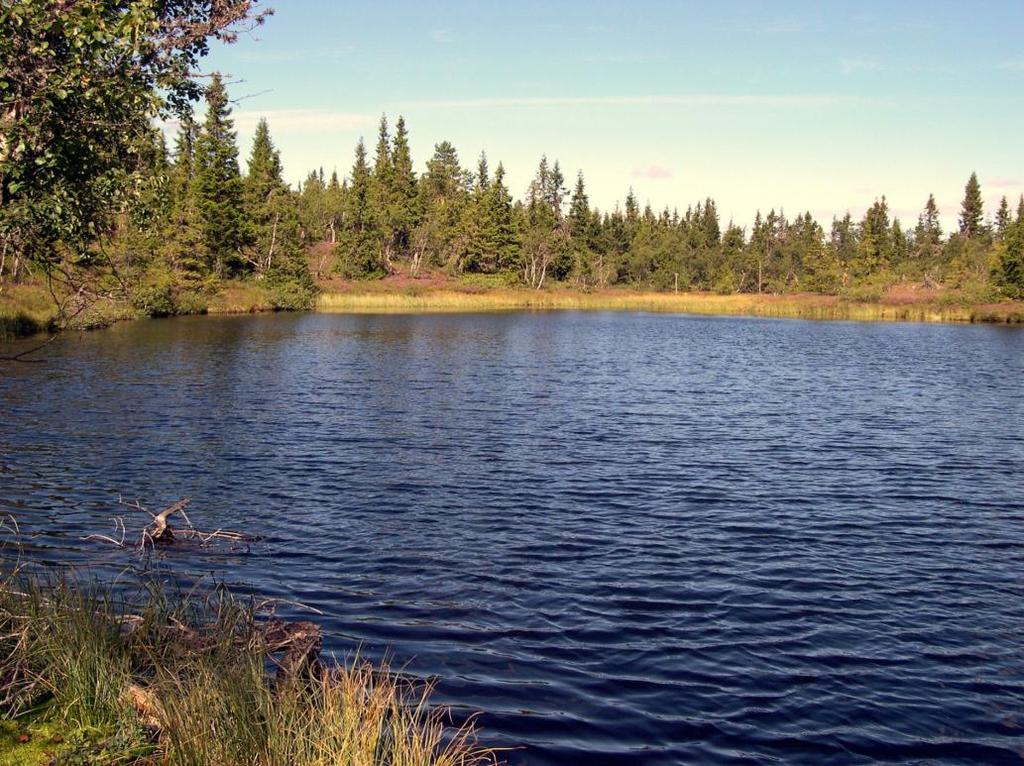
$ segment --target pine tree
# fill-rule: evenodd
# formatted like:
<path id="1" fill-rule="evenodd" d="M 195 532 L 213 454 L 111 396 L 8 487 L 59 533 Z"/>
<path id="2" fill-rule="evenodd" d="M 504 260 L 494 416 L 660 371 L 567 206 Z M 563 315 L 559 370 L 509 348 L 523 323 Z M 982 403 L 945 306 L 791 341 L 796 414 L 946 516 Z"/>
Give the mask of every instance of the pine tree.
<path id="1" fill-rule="evenodd" d="M 447 264 L 458 269 L 461 254 L 459 240 L 462 232 L 463 210 L 468 200 L 468 190 L 472 183 L 472 176 L 461 168 L 456 149 L 450 142 L 445 141 L 436 145 L 434 154 L 427 164 L 427 171 L 419 182 L 420 202 L 423 216 L 414 236 L 414 260 L 423 257 L 437 265 Z M 418 260 L 414 265 L 414 271 L 418 269 Z"/>
<path id="2" fill-rule="evenodd" d="M 246 176 L 243 183 L 246 204 L 250 215 L 261 207 L 269 197 L 286 187 L 282 179 L 282 168 L 279 153 L 274 146 L 270 136 L 268 123 L 264 117 L 258 122 L 248 163 Z"/>
<path id="3" fill-rule="evenodd" d="M 935 257 L 940 249 L 942 233 L 937 206 L 933 195 L 930 194 L 923 211 L 919 217 L 914 233 L 915 254 L 917 258 L 929 261 Z"/>
<path id="4" fill-rule="evenodd" d="M 456 258 L 455 267 L 457 271 L 486 272 L 494 270 L 495 243 L 497 232 L 489 197 L 491 192 L 489 167 L 485 152 L 481 152 L 472 182 L 472 192 L 462 210 L 457 238 L 457 247 L 459 252 Z"/>
<path id="5" fill-rule="evenodd" d="M 376 213 L 373 206 L 372 175 L 364 142 L 361 138 L 356 147 L 355 158 L 351 174 L 351 183 L 346 196 L 346 209 L 344 215 L 344 225 L 335 251 L 338 257 L 337 271 L 346 278 L 369 278 L 381 276 L 385 273 L 380 260 L 379 237 Z"/>
<path id="6" fill-rule="evenodd" d="M 590 209 L 588 196 L 586 192 L 583 173 L 579 170 L 576 184 L 571 199 L 568 217 L 568 223 L 574 271 L 578 282 L 585 286 L 596 281 L 594 272 L 595 220 Z"/>
<path id="7" fill-rule="evenodd" d="M 848 271 L 856 258 L 858 248 L 857 233 L 856 227 L 848 210 L 841 219 L 834 217 L 830 239 L 830 247 L 835 256 L 840 268 L 844 272 Z"/>
<path id="8" fill-rule="evenodd" d="M 568 257 L 568 234 L 561 224 L 563 220 L 561 207 L 564 194 L 564 179 L 556 161 L 554 168 L 549 166 L 546 156 L 542 156 L 533 180 L 528 188 L 526 210 L 527 227 L 524 233 L 521 269 L 521 275 L 524 282 L 538 289 L 543 286 L 552 264 L 557 262 L 562 272 L 566 271 L 572 262 Z"/>
<path id="9" fill-rule="evenodd" d="M 993 269 L 992 277 L 993 281 L 999 289 L 1006 297 L 1016 300 L 1024 300 L 1024 215 L 1018 215 L 1018 219 L 1007 227 L 1005 238 L 1000 247 L 998 259 Z"/>
<path id="10" fill-rule="evenodd" d="M 765 276 L 767 261 L 769 256 L 771 235 L 770 228 L 762 217 L 760 209 L 756 213 L 751 235 L 748 245 L 748 250 L 756 267 L 756 292 L 760 294 L 763 290 L 765 282 Z"/>
<path id="11" fill-rule="evenodd" d="M 393 258 L 396 248 L 394 227 L 391 220 L 395 207 L 395 190 L 391 140 L 386 115 L 382 115 L 379 123 L 377 144 L 375 150 L 373 170 L 371 176 L 369 201 L 377 225 L 378 245 L 382 265 L 387 272 L 393 269 Z"/>
<path id="12" fill-rule="evenodd" d="M 970 239 L 980 236 L 983 232 L 983 220 L 984 212 L 980 186 L 976 173 L 972 173 L 965 187 L 965 195 L 961 206 L 960 227 L 960 233 Z"/>
<path id="13" fill-rule="evenodd" d="M 876 199 L 865 215 L 859 227 L 859 239 L 857 256 L 853 269 L 858 276 L 865 277 L 876 274 L 889 266 L 893 257 L 893 234 L 889 218 L 887 198 L 883 195 L 880 200 Z"/>
<path id="14" fill-rule="evenodd" d="M 281 308 L 304 308 L 310 296 L 300 297 L 300 292 L 307 292 L 312 286 L 305 261 L 299 214 L 290 190 L 283 179 L 280 158 L 271 138 L 266 119 L 261 119 L 258 124 L 243 183 L 245 204 L 246 222 L 249 228 L 248 244 L 244 251 L 246 259 L 253 265 L 257 278 L 267 278 L 279 288 L 282 297 Z"/>
<path id="15" fill-rule="evenodd" d="M 231 276 L 242 272 L 247 266 L 238 253 L 246 243 L 247 234 L 243 204 L 243 189 L 238 160 L 238 153 L 227 94 L 219 74 L 215 74 L 206 94 L 207 110 L 203 128 L 195 142 L 195 171 L 193 181 L 193 190 L 204 250 L 217 276 Z"/>
<path id="16" fill-rule="evenodd" d="M 493 228 L 493 237 L 492 248 L 495 270 L 504 271 L 515 268 L 515 258 L 519 248 L 519 234 L 515 220 L 512 195 L 504 182 L 505 172 L 503 164 L 499 163 L 490 186 L 487 198 L 487 216 Z"/>
<path id="17" fill-rule="evenodd" d="M 478 162 L 474 191 L 478 196 L 482 196 L 490 186 L 490 180 L 488 163 L 486 153 L 481 152 Z"/>
<path id="18" fill-rule="evenodd" d="M 721 240 L 721 234 L 718 214 L 715 201 L 707 197 L 701 217 L 701 227 L 703 238 L 702 246 L 706 248 L 717 248 Z"/>
<path id="19" fill-rule="evenodd" d="M 799 269 L 803 276 L 800 281 L 803 288 L 816 292 L 832 293 L 839 287 L 841 270 L 834 250 L 826 245 L 822 228 L 808 211 L 803 217 L 798 217 L 795 229 L 795 240 Z"/>
<path id="20" fill-rule="evenodd" d="M 639 207 L 632 187 L 630 187 L 625 202 L 625 221 L 628 229 L 635 227 L 639 219 Z"/>
<path id="21" fill-rule="evenodd" d="M 169 187 L 171 202 L 170 231 L 165 250 L 170 267 L 178 273 L 178 280 L 187 287 L 197 287 L 207 274 L 207 265 L 203 257 L 204 244 L 197 206 L 195 179 L 196 170 L 195 151 L 198 128 L 193 120 L 186 119 L 181 122 L 176 142 L 173 161 L 169 174 Z"/>
<path id="22" fill-rule="evenodd" d="M 906 263 L 909 255 L 909 243 L 906 235 L 898 218 L 893 218 L 891 230 L 890 243 L 891 241 L 890 263 L 894 265 L 902 265 Z"/>
<path id="23" fill-rule="evenodd" d="M 1009 209 L 1008 200 L 1004 194 L 1001 200 L 995 219 L 997 241 L 1002 242 L 1005 238 L 1008 227 L 1012 221 Z"/>
<path id="24" fill-rule="evenodd" d="M 391 153 L 392 181 L 391 209 L 388 220 L 391 231 L 391 239 L 394 251 L 403 258 L 408 254 L 411 245 L 412 235 L 419 221 L 420 216 L 416 175 L 414 171 L 408 139 L 408 134 L 404 118 L 400 116 L 396 123 Z"/>

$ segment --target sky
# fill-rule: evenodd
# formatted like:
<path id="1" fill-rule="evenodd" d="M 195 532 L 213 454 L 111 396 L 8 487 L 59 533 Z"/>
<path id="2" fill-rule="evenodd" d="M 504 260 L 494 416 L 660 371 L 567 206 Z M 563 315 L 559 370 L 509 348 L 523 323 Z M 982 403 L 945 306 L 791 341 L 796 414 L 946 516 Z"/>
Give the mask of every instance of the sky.
<path id="1" fill-rule="evenodd" d="M 244 159 L 258 117 L 266 116 L 289 181 L 297 184 L 313 167 L 348 174 L 360 135 L 372 152 L 381 115 L 406 117 L 416 167 L 421 172 L 436 143 L 447 139 L 455 145 L 464 166 L 473 167 L 484 150 L 493 169 L 501 160 L 513 195 L 522 196 L 542 154 L 559 161 L 570 185 L 582 169 L 592 205 L 609 210 L 633 188 L 641 204 L 682 209 L 710 195 L 724 218 L 748 226 L 757 210 L 809 211 L 825 223 L 848 210 L 857 216 L 881 194 L 904 222 L 913 224 L 929 193 L 934 193 L 948 226 L 954 221 L 968 176 L 977 171 L 990 214 L 1001 195 L 1016 200 L 1024 190 L 1024 0 L 828 1 L 799 0 L 695 2 L 688 0 L 580 1 L 276 0 L 274 17 L 232 46 L 216 46 L 203 65 L 227 75 Z"/>

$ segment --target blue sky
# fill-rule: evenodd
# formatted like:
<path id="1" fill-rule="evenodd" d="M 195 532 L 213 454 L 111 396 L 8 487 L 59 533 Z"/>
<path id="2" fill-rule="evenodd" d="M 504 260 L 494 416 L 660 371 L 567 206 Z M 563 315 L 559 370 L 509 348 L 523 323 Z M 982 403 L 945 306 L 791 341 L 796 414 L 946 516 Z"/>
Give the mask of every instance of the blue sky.
<path id="1" fill-rule="evenodd" d="M 276 13 L 256 34 L 214 51 L 205 66 L 230 74 L 243 154 L 258 116 L 266 116 L 290 181 L 297 182 L 314 166 L 347 174 L 359 135 L 372 147 L 380 114 L 405 115 L 418 170 L 440 140 L 452 140 L 467 167 L 486 149 L 492 167 L 503 160 L 514 195 L 522 195 L 542 153 L 559 160 L 568 178 L 583 169 L 592 203 L 608 209 L 632 186 L 642 203 L 682 208 L 709 195 L 717 199 L 722 216 L 747 225 L 757 209 L 809 210 L 827 223 L 834 211 L 859 213 L 882 193 L 905 222 L 913 220 L 931 191 L 952 222 L 968 175 L 976 169 L 990 206 L 1003 194 L 1015 200 L 1024 190 L 1024 4 L 1023 0 L 899 2 L 748 1 L 516 2 L 277 0 Z"/>

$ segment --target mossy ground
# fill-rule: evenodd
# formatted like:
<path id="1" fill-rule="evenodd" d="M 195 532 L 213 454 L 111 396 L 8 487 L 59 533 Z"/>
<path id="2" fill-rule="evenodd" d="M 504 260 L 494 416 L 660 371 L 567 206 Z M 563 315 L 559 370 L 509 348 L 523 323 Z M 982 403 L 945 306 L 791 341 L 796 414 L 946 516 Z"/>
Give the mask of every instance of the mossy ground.
<path id="1" fill-rule="evenodd" d="M 105 766 L 117 762 L 117 757 L 109 748 L 107 744 L 118 738 L 116 731 L 90 727 L 77 727 L 59 719 L 49 705 L 13 719 L 0 720 L 0 766 Z M 145 754 L 153 749 L 149 743 L 139 741 L 136 748 L 136 764 L 144 763 Z"/>

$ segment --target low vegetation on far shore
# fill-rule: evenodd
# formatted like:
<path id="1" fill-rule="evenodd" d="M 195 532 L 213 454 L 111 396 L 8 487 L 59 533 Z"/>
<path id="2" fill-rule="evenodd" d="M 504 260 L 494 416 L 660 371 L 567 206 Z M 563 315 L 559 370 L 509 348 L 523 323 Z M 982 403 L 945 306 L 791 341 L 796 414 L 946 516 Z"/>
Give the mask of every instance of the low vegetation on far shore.
<path id="1" fill-rule="evenodd" d="M 1024 323 L 1024 302 L 988 302 L 960 291 L 943 291 L 912 286 L 892 288 L 873 294 L 829 295 L 806 293 L 776 295 L 756 294 L 673 293 L 615 289 L 587 292 L 556 287 L 541 291 L 518 288 L 482 288 L 469 284 L 455 284 L 420 288 L 416 286 L 397 287 L 376 283 L 322 293 L 317 300 L 317 311 L 344 313 L 470 312 L 528 310 L 637 311 L 711 315 L 736 315 L 827 320 Z"/>
<path id="2" fill-rule="evenodd" d="M 1024 324 L 1024 301 L 999 301 L 979 290 L 947 289 L 917 284 L 902 284 L 872 290 L 858 289 L 835 295 L 812 293 L 774 294 L 738 293 L 724 295 L 704 292 L 660 292 L 622 288 L 583 291 L 555 283 L 541 290 L 509 285 L 497 279 L 452 278 L 435 275 L 417 279 L 401 276 L 375 281 L 324 281 L 312 308 L 325 313 L 385 313 L 514 311 L 518 310 L 641 311 L 711 315 L 735 315 L 826 320 L 1000 323 Z M 0 296 L 0 341 L 53 330 L 58 310 L 48 291 L 39 283 L 29 282 L 8 287 Z M 240 314 L 287 309 L 267 286 L 249 281 L 234 280 L 223 283 L 213 292 L 188 296 L 175 310 L 156 314 Z M 118 321 L 155 315 L 125 302 L 106 300 L 95 302 L 70 322 L 69 329 L 95 329 Z"/>
<path id="3" fill-rule="evenodd" d="M 47 582 L 12 576 L 0 581 L 0 764 L 7 766 L 71 765 L 170 766 L 330 766 L 337 764 L 404 766 L 466 766 L 495 762 L 493 753 L 475 746 L 473 725 L 451 726 L 446 710 L 429 705 L 430 687 L 356 658 L 342 664 L 319 659 L 318 651 L 300 653 L 301 662 L 293 661 L 288 625 L 308 625 L 261 618 L 257 607 L 220 590 L 204 598 L 193 594 L 173 597 L 152 581 L 131 596 L 69 580 Z"/>

